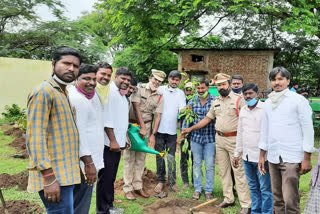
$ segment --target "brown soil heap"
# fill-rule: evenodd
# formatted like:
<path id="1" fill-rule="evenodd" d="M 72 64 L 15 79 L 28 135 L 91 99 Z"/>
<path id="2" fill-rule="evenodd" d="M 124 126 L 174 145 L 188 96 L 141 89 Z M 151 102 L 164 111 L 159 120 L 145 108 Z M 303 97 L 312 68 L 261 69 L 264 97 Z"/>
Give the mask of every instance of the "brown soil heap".
<path id="1" fill-rule="evenodd" d="M 15 137 L 21 137 L 25 134 L 23 130 L 17 127 L 13 127 L 4 132 L 5 135 L 7 135 Z"/>
<path id="2" fill-rule="evenodd" d="M 23 136 L 17 138 L 9 144 L 10 146 L 15 148 L 17 151 L 17 153 L 13 155 L 11 156 L 15 158 L 20 158 L 27 159 L 28 157 L 28 153 L 26 147 L 26 138 Z"/>
<path id="3" fill-rule="evenodd" d="M 6 205 L 7 209 L 10 214 L 15 214 L 19 213 L 28 214 L 39 213 L 43 213 L 44 211 L 38 204 L 30 203 L 29 201 L 25 200 L 16 200 L 12 201 L 8 200 L 10 201 L 6 201 Z M 3 206 L 0 202 L 0 214 L 5 213 L 3 207 Z"/>
<path id="4" fill-rule="evenodd" d="M 196 201 L 191 199 L 181 198 L 168 198 L 164 199 L 160 199 L 145 208 L 143 213 L 146 214 L 183 214 L 190 213 L 190 208 L 194 207 L 202 203 L 201 201 Z M 211 204 L 208 205 L 197 210 L 193 211 L 193 213 L 204 214 L 222 214 L 222 213 L 219 208 L 213 206 L 215 205 Z"/>
<path id="5" fill-rule="evenodd" d="M 6 173 L 2 174 L 0 174 L 0 188 L 10 188 L 16 186 L 17 184 L 20 190 L 25 190 L 27 189 L 28 179 L 28 172 L 26 171 L 24 171 L 14 175 L 10 175 Z"/>
<path id="6" fill-rule="evenodd" d="M 143 188 L 150 196 L 154 196 L 156 194 L 154 191 L 154 189 L 158 182 L 157 179 L 157 175 L 153 172 L 150 170 L 146 169 L 143 174 L 143 179 L 142 177 L 143 183 Z M 120 180 L 115 181 L 114 186 L 115 194 L 120 195 L 124 195 L 123 189 L 124 183 L 123 178 L 119 179 Z M 167 191 L 168 188 L 166 184 L 164 190 L 165 191 Z M 140 197 L 139 195 L 135 195 L 136 197 Z"/>

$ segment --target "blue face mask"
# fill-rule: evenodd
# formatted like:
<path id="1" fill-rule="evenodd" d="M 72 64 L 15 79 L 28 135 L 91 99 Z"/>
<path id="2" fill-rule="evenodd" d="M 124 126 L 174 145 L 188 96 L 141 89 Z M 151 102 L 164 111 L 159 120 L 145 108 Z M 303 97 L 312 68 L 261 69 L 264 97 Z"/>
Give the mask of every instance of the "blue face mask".
<path id="1" fill-rule="evenodd" d="M 240 93 L 242 91 L 242 87 L 240 88 L 232 88 L 232 91 L 236 93 Z"/>
<path id="2" fill-rule="evenodd" d="M 257 99 L 256 98 L 252 98 L 252 99 L 248 101 L 244 100 L 245 104 L 247 104 L 249 106 L 253 106 L 257 103 Z"/>

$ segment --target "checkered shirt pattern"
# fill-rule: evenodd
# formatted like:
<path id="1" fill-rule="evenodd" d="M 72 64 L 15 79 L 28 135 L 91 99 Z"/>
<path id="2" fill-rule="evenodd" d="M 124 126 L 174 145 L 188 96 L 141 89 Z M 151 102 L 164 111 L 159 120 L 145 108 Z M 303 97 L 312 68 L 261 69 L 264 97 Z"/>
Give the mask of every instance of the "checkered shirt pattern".
<path id="1" fill-rule="evenodd" d="M 201 144 L 210 143 L 214 143 L 215 141 L 215 133 L 214 120 L 213 119 L 208 125 L 201 129 L 192 131 L 191 136 L 191 142 L 195 142 Z M 215 97 L 214 95 L 209 94 L 209 95 L 205 104 L 205 105 L 202 106 L 200 100 L 198 96 L 196 96 L 190 100 L 189 101 L 187 105 L 191 106 L 194 113 L 198 115 L 199 117 L 194 120 L 192 124 L 189 124 L 190 127 L 194 124 L 196 124 L 205 117 L 209 110 L 211 106 L 212 101 L 216 98 Z M 187 128 L 186 122 L 184 120 L 183 124 L 183 128 Z"/>
<path id="2" fill-rule="evenodd" d="M 37 88 L 32 91 L 28 98 L 27 125 L 26 144 L 29 155 L 29 166 L 27 167 L 29 171 L 28 186 L 27 190 L 30 192 L 38 192 L 43 189 L 43 181 L 40 171 L 50 168 L 52 168 L 55 175 L 61 186 L 65 186 L 80 183 L 79 152 L 79 142 L 78 131 L 75 123 L 74 116 L 68 98 L 68 94 L 62 90 L 56 82 L 52 78 L 48 81 L 45 81 Z"/>

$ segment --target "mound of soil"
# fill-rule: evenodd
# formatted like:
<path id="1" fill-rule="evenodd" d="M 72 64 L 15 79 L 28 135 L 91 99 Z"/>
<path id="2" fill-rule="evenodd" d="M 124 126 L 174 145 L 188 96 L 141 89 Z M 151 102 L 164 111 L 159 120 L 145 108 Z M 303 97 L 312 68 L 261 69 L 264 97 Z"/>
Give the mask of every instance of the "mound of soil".
<path id="1" fill-rule="evenodd" d="M 28 172 L 26 171 L 24 171 L 14 175 L 10 175 L 6 173 L 2 174 L 0 174 L 0 188 L 10 188 L 16 186 L 17 184 L 20 190 L 25 190 L 27 189 L 28 179 Z"/>
<path id="2" fill-rule="evenodd" d="M 10 146 L 15 148 L 17 150 L 17 154 L 14 154 L 13 157 L 16 158 L 21 158 L 25 159 L 28 158 L 28 153 L 26 149 L 26 138 L 23 136 L 17 138 L 9 144 Z"/>
<path id="3" fill-rule="evenodd" d="M 12 129 L 12 126 L 8 124 L 3 124 L 0 128 L 1 130 L 6 131 L 10 129 L 11 127 Z"/>
<path id="4" fill-rule="evenodd" d="M 8 200 L 10 201 L 6 201 L 6 206 L 10 214 L 19 213 L 28 214 L 39 213 L 43 213 L 44 211 L 38 204 L 30 203 L 29 201 L 25 200 Z M 5 213 L 4 210 L 3 206 L 4 205 L 0 204 L 0 214 Z"/>
<path id="5" fill-rule="evenodd" d="M 25 133 L 23 130 L 17 127 L 13 127 L 4 132 L 5 135 L 7 135 L 15 137 L 22 137 Z"/>
<path id="6" fill-rule="evenodd" d="M 144 172 L 142 180 L 143 180 L 143 188 L 150 196 L 154 196 L 156 193 L 153 191 L 158 182 L 157 179 L 157 175 L 153 171 L 146 169 Z M 119 179 L 120 180 L 115 181 L 114 186 L 115 194 L 120 195 L 124 195 L 123 189 L 124 183 L 123 178 Z M 167 191 L 168 188 L 167 183 L 164 188 L 164 191 Z M 135 195 L 136 197 L 140 197 L 141 196 Z"/>
<path id="7" fill-rule="evenodd" d="M 202 203 L 203 202 L 192 200 L 193 199 L 177 198 L 165 198 L 167 199 L 162 199 L 158 200 L 145 208 L 143 213 L 146 214 L 162 214 L 166 213 L 175 214 L 183 214 L 190 213 L 190 208 L 194 207 Z M 213 203 L 192 212 L 194 213 L 203 214 L 221 214 L 224 212 L 221 212 L 219 208 L 215 207 L 214 207 Z"/>

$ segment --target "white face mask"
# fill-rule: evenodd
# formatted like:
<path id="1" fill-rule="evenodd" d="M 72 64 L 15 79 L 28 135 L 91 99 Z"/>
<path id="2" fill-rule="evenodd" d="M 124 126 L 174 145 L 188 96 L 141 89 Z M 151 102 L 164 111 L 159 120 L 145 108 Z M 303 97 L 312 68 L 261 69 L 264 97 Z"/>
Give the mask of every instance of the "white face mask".
<path id="1" fill-rule="evenodd" d="M 70 85 L 74 82 L 72 82 L 68 83 L 63 81 L 64 80 L 62 80 L 55 74 L 54 73 L 53 78 L 54 80 L 59 83 L 63 85 L 67 85 L 65 86 Z"/>

